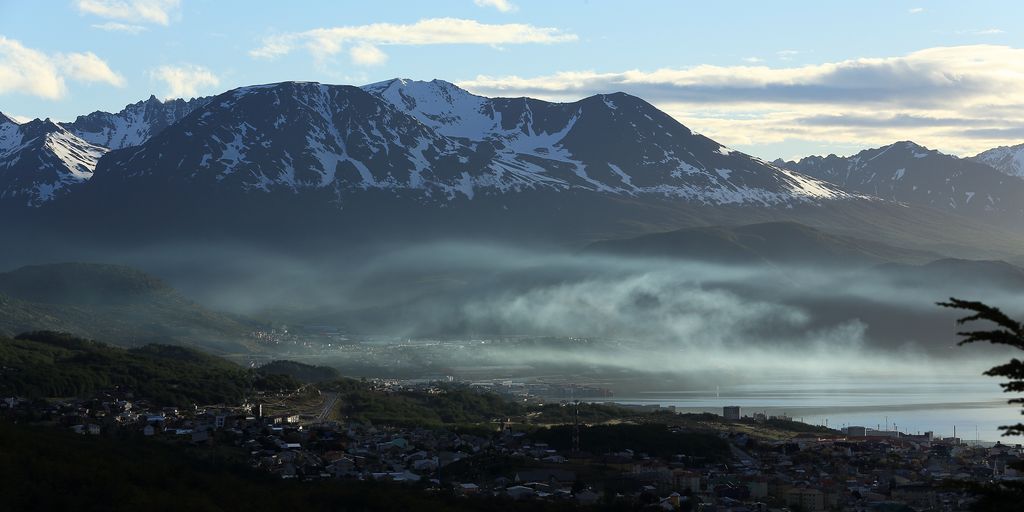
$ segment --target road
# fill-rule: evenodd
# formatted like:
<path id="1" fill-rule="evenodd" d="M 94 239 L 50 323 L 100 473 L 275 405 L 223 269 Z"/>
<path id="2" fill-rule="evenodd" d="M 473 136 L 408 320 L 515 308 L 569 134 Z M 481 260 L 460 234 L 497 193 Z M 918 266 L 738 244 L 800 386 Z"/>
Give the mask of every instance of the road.
<path id="1" fill-rule="evenodd" d="M 325 400 L 323 409 L 317 417 L 314 423 L 321 423 L 325 422 L 335 408 L 339 399 L 339 394 L 334 392 L 323 392 Z"/>

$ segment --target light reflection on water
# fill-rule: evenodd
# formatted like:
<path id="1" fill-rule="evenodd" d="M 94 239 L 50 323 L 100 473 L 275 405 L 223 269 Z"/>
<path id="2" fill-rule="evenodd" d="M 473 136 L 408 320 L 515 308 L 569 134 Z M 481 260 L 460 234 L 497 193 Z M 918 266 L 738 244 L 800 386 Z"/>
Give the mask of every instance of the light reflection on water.
<path id="1" fill-rule="evenodd" d="M 745 416 L 764 411 L 769 415 L 786 415 L 808 423 L 839 428 L 850 424 L 875 428 L 896 427 L 903 432 L 914 433 L 931 431 L 940 436 L 952 436 L 955 425 L 957 435 L 965 440 L 1000 441 L 1014 443 L 1024 441 L 1018 438 L 1002 438 L 998 426 L 1019 422 L 1021 408 L 1005 403 L 1011 395 L 1002 393 L 998 379 L 979 377 L 954 377 L 939 379 L 873 379 L 867 382 L 846 380 L 805 380 L 798 382 L 774 381 L 720 387 L 716 389 L 702 390 L 636 392 L 615 398 L 615 402 L 631 404 L 657 404 L 676 407 L 678 412 L 709 412 L 721 414 L 723 406 L 738 405 Z"/>

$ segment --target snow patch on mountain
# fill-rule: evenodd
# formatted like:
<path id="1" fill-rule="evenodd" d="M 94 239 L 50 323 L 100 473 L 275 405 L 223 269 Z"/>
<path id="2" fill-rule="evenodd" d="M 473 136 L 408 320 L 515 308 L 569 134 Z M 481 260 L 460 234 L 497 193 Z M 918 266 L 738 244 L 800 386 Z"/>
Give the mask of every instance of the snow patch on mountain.
<path id="1" fill-rule="evenodd" d="M 75 186 L 84 183 L 92 177 L 98 161 L 108 150 L 84 141 L 50 120 L 34 120 L 24 124 L 17 124 L 4 117 L 0 121 L 0 199 L 16 200 L 28 206 L 38 206 L 58 198 Z"/>

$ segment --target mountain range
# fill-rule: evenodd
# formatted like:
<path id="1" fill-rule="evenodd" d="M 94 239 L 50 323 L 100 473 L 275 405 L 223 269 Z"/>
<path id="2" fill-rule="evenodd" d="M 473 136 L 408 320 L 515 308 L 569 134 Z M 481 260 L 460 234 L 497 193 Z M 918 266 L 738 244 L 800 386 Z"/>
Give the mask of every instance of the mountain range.
<path id="1" fill-rule="evenodd" d="M 626 197 L 657 196 L 709 204 L 784 204 L 849 198 L 836 188 L 729 149 L 692 131 L 641 99 L 620 93 L 596 96 L 564 104 L 528 99 L 490 99 L 471 94 L 449 83 L 393 80 L 361 87 L 292 82 L 239 88 L 210 99 L 203 104 L 162 104 L 172 111 L 154 117 L 160 121 L 197 106 L 175 124 L 140 123 L 136 130 L 151 137 L 119 138 L 119 150 L 100 162 L 87 189 L 119 187 L 179 186 L 208 188 L 234 194 L 313 192 L 344 206 L 347 196 L 369 190 L 408 195 L 422 203 L 433 204 L 530 191 L 585 191 Z M 72 128 L 81 135 L 85 123 L 81 117 Z M 88 140 L 111 139 L 110 134 Z"/>
<path id="2" fill-rule="evenodd" d="M 776 163 L 789 169 L 838 185 L 844 190 L 902 203 L 958 213 L 997 222 L 1018 223 L 1024 219 L 1024 179 L 1001 172 L 986 164 L 974 159 L 963 159 L 926 148 L 909 141 L 902 141 L 883 147 L 864 150 L 850 157 L 840 157 L 835 155 L 806 157 L 798 161 Z"/>
<path id="3" fill-rule="evenodd" d="M 991 157 L 960 159 L 904 141 L 848 157 L 809 157 L 793 162 L 768 162 L 732 149 L 696 133 L 642 99 L 622 93 L 603 94 L 564 104 L 525 98 L 491 98 L 475 95 L 447 82 L 394 79 L 360 87 L 303 82 L 286 82 L 237 88 L 212 97 L 164 101 L 152 97 L 115 113 L 95 112 L 65 124 L 39 119 L 23 124 L 0 117 L 0 207 L 10 221 L 3 227 L 8 236 L 32 236 L 41 243 L 45 233 L 62 244 L 118 238 L 137 244 L 144 238 L 233 236 L 245 240 L 347 240 L 351 246 L 363 235 L 529 238 L 583 242 L 694 227 L 794 221 L 841 236 L 957 256 L 1019 257 L 1024 211 L 1024 179 L 994 169 Z"/>
<path id="4" fill-rule="evenodd" d="M 1008 175 L 1024 178 L 1024 143 L 1012 146 L 1003 146 L 991 149 L 978 154 L 971 158 L 971 159 L 988 165 Z"/>

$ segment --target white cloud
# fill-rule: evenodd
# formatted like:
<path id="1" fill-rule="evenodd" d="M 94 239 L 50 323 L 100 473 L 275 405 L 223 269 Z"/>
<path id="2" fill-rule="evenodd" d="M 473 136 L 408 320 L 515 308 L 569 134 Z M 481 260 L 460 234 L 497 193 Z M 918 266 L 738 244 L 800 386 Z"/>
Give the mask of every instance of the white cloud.
<path id="1" fill-rule="evenodd" d="M 914 7 L 916 8 L 912 8 L 908 9 L 908 13 L 913 14 L 918 14 L 923 12 L 926 10 L 922 7 Z"/>
<path id="2" fill-rule="evenodd" d="M 32 95 L 47 99 L 59 99 L 67 94 L 66 79 L 83 82 L 99 82 L 121 87 L 124 83 L 124 79 L 110 68 L 106 62 L 91 52 L 48 55 L 43 52 L 23 46 L 19 41 L 0 36 L 0 94 L 14 92 Z"/>
<path id="3" fill-rule="evenodd" d="M 23 46 L 20 42 L 0 36 L 0 94 L 11 92 L 17 92 L 29 94 L 48 99 L 57 99 L 65 95 L 66 89 L 64 78 L 51 58 L 42 52 Z"/>
<path id="4" fill-rule="evenodd" d="M 90 25 L 94 28 L 107 31 L 115 31 L 128 33 L 134 35 L 146 30 L 146 27 L 139 25 L 127 24 L 116 22 L 108 22 L 101 24 L 96 24 Z"/>
<path id="5" fill-rule="evenodd" d="M 76 4 L 80 12 L 105 18 L 123 20 L 141 23 L 150 23 L 168 26 L 172 17 L 176 15 L 180 4 L 180 0 L 77 0 Z"/>
<path id="6" fill-rule="evenodd" d="M 354 64 L 366 66 L 380 65 L 386 62 L 388 56 L 377 47 L 365 42 L 353 46 L 350 50 L 350 56 Z"/>
<path id="7" fill-rule="evenodd" d="M 578 40 L 576 35 L 563 32 L 556 28 L 540 27 L 524 24 L 485 24 L 473 20 L 450 18 L 423 19 L 412 24 L 401 24 L 381 23 L 366 25 L 315 29 L 302 32 L 282 34 L 265 38 L 260 47 L 250 51 L 250 55 L 257 58 L 272 58 L 285 55 L 299 48 L 305 48 L 320 62 L 339 53 L 347 46 L 369 45 L 377 51 L 349 52 L 356 64 L 376 64 L 381 62 L 383 53 L 378 47 L 389 45 L 407 45 L 411 46 L 445 44 L 489 45 L 518 44 L 546 44 L 567 42 Z M 358 58 L 364 58 L 364 62 L 359 62 Z"/>
<path id="8" fill-rule="evenodd" d="M 62 70 L 70 77 L 75 80 L 85 82 L 101 82 L 120 87 L 124 85 L 124 78 L 112 70 L 107 63 L 91 52 L 75 53 L 59 55 L 55 58 Z"/>
<path id="9" fill-rule="evenodd" d="M 507 0 L 474 0 L 474 2 L 477 6 L 484 7 L 491 7 L 496 9 L 501 12 L 514 12 L 519 8 Z"/>
<path id="10" fill-rule="evenodd" d="M 199 91 L 211 87 L 219 85 L 220 81 L 218 77 L 209 70 L 201 66 L 192 65 L 174 66 L 165 65 L 154 69 L 150 73 L 151 78 L 164 82 L 167 90 L 163 97 L 168 99 L 175 98 L 192 98 L 200 95 Z"/>
<path id="11" fill-rule="evenodd" d="M 862 145 L 883 144 L 908 138 L 950 152 L 967 154 L 1003 144 L 1019 143 L 1024 136 L 1019 119 L 1024 118 L 1024 49 L 991 45 L 928 48 L 899 57 L 855 59 L 804 66 L 772 67 L 761 65 L 725 66 L 702 65 L 693 67 L 613 72 L 571 71 L 536 77 L 482 76 L 458 83 L 473 92 L 493 96 L 531 96 L 557 101 L 574 100 L 587 95 L 623 90 L 650 101 L 694 129 L 730 145 L 760 145 L 799 140 Z"/>

